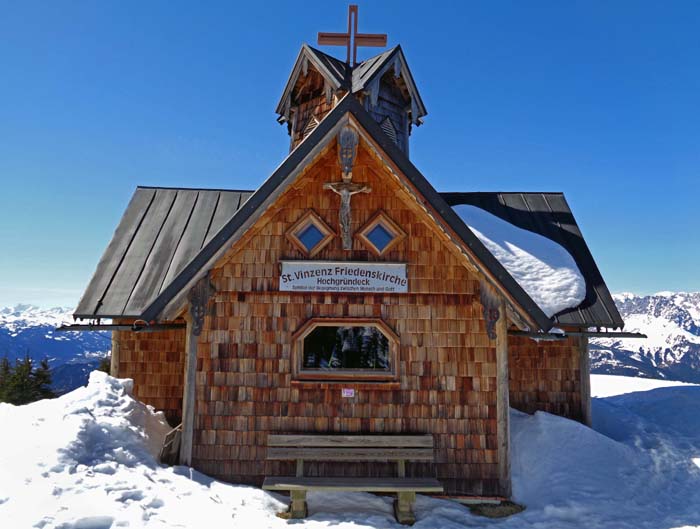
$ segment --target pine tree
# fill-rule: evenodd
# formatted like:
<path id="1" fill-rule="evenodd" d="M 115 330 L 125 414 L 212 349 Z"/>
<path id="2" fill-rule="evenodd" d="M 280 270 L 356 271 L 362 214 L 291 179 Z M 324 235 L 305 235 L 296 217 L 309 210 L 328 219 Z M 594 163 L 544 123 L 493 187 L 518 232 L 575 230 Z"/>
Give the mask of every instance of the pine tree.
<path id="1" fill-rule="evenodd" d="M 6 357 L 0 363 L 0 402 L 5 402 L 17 405 L 25 404 L 46 398 L 52 398 L 56 396 L 50 388 L 51 380 L 50 368 L 47 360 L 42 360 L 36 369 L 32 360 L 27 354 L 24 359 L 17 359 L 13 367 Z"/>
<path id="2" fill-rule="evenodd" d="M 33 384 L 33 400 L 37 400 L 49 398 L 53 398 L 56 396 L 51 389 L 52 378 L 49 365 L 47 359 L 42 359 L 39 366 L 33 372 L 31 376 Z"/>
<path id="3" fill-rule="evenodd" d="M 34 384 L 32 378 L 33 365 L 30 357 L 27 354 L 23 360 L 17 359 L 14 368 L 10 377 L 8 400 L 11 404 L 20 405 L 29 403 L 34 401 Z"/>
<path id="4" fill-rule="evenodd" d="M 8 402 L 7 397 L 9 381 L 12 374 L 12 370 L 11 365 L 6 355 L 0 362 L 0 402 Z"/>
<path id="5" fill-rule="evenodd" d="M 103 358 L 102 358 L 97 368 L 98 371 L 100 371 L 104 372 L 108 374 L 111 374 L 111 356 L 107 356 Z"/>

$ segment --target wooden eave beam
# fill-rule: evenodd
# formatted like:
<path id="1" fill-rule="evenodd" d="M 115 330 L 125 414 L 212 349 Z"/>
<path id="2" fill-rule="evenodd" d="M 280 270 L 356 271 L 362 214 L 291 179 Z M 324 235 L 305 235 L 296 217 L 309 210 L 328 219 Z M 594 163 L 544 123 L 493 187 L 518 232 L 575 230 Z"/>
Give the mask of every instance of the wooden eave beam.
<path id="1" fill-rule="evenodd" d="M 564 331 L 561 333 L 546 333 L 515 330 L 510 330 L 509 333 L 512 336 L 520 336 L 542 340 L 560 340 L 565 339 L 570 336 L 583 337 L 594 337 L 637 339 L 647 338 L 648 336 L 642 333 L 628 332 L 585 331 Z"/>
<path id="2" fill-rule="evenodd" d="M 169 330 L 185 328 L 185 323 L 165 323 L 161 324 L 155 323 L 142 325 L 130 324 L 75 324 L 65 325 L 55 328 L 55 332 L 71 332 L 82 331 L 86 332 L 95 331 L 115 331 L 150 332 L 160 332 Z"/>

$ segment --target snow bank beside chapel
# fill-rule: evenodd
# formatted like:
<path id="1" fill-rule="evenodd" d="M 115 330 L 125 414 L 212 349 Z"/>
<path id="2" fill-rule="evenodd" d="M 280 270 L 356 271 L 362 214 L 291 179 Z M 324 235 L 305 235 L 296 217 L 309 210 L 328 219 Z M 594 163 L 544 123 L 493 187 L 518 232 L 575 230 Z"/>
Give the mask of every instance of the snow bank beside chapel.
<path id="1" fill-rule="evenodd" d="M 393 519 L 392 498 L 359 493 L 310 493 L 309 500 L 310 517 L 303 522 L 288 522 L 275 515 L 286 507 L 286 498 L 251 487 L 221 483 L 186 467 L 165 467 L 158 464 L 155 456 L 169 427 L 161 414 L 130 397 L 131 382 L 94 372 L 88 385 L 60 398 L 17 407 L 0 403 L 0 518 L 2 529 L 75 529 L 240 527 L 333 529 L 402 528 Z M 700 414 L 700 387 L 679 386 L 594 400 L 594 430 L 572 421 L 540 412 L 532 416 L 512 411 L 512 466 L 515 499 L 527 505 L 525 512 L 503 520 L 489 520 L 472 515 L 466 507 L 451 501 L 419 496 L 416 505 L 417 529 L 480 527 L 558 529 L 647 529 L 700 527 Z"/>

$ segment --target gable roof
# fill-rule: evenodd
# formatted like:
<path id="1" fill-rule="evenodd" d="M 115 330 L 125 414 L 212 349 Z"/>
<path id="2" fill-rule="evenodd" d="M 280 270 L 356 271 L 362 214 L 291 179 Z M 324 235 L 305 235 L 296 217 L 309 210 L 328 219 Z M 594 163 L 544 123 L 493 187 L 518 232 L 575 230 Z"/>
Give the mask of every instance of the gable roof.
<path id="1" fill-rule="evenodd" d="M 187 291 L 226 250 L 239 237 L 255 222 L 303 168 L 305 164 L 326 145 L 345 122 L 345 114 L 351 115 L 366 132 L 375 144 L 379 146 L 438 214 L 465 244 L 467 248 L 528 316 L 541 330 L 548 330 L 552 324 L 550 320 L 485 247 L 481 242 L 452 210 L 425 178 L 399 149 L 382 131 L 380 127 L 364 109 L 354 96 L 347 95 L 321 122 L 316 128 L 285 160 L 280 166 L 206 245 L 158 295 L 140 317 L 148 321 L 158 319 L 169 308 L 179 307 L 183 302 Z"/>
<path id="2" fill-rule="evenodd" d="M 252 194 L 248 191 L 185 189 L 138 187 L 133 196 L 75 311 L 75 316 L 83 318 L 132 316 L 139 317 L 157 295 L 181 272 L 184 267 L 210 240 Z"/>
<path id="3" fill-rule="evenodd" d="M 570 253 L 586 282 L 586 295 L 584 301 L 577 307 L 565 310 L 553 316 L 552 321 L 558 325 L 588 326 L 622 328 L 624 323 L 583 236 L 563 193 L 484 192 L 456 193 L 440 193 L 450 206 L 466 204 L 478 207 L 518 227 L 541 235 L 557 243 Z"/>
<path id="4" fill-rule="evenodd" d="M 438 193 L 387 136 L 353 96 L 346 96 L 255 192 L 239 191 L 153 188 L 138 188 L 75 313 L 75 317 L 133 317 L 150 321 L 159 319 L 166 310 L 181 304 L 187 291 L 213 264 L 265 211 L 304 167 L 326 146 L 351 115 L 361 127 L 361 132 L 371 139 L 425 199 L 432 209 L 486 270 L 540 329 L 547 330 L 554 324 L 622 326 L 621 320 L 562 194 L 466 193 Z M 583 272 L 591 289 L 581 307 L 556 315 L 551 321 L 451 208 L 459 203 L 476 205 L 517 225 L 548 237 L 568 249 Z"/>
<path id="5" fill-rule="evenodd" d="M 415 124 L 421 124 L 421 118 L 428 114 L 421 98 L 401 47 L 397 46 L 361 62 L 354 67 L 306 44 L 303 44 L 276 108 L 276 113 L 285 119 L 289 110 L 289 99 L 299 76 L 310 61 L 333 88 L 354 93 L 365 91 L 376 91 L 378 87 L 378 80 L 388 71 L 393 68 L 395 77 L 402 77 L 410 94 L 412 103 L 412 119 Z"/>

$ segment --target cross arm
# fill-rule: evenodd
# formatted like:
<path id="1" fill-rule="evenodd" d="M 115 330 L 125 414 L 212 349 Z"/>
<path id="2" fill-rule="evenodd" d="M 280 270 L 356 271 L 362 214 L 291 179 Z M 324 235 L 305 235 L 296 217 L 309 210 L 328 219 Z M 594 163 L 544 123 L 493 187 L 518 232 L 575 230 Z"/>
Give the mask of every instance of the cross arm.
<path id="1" fill-rule="evenodd" d="M 331 45 L 344 46 L 349 44 L 350 38 L 347 33 L 340 33 L 318 32 L 318 45 Z"/>
<path id="2" fill-rule="evenodd" d="M 365 34 L 359 33 L 355 35 L 355 46 L 376 47 L 383 47 L 387 45 L 387 34 Z"/>

